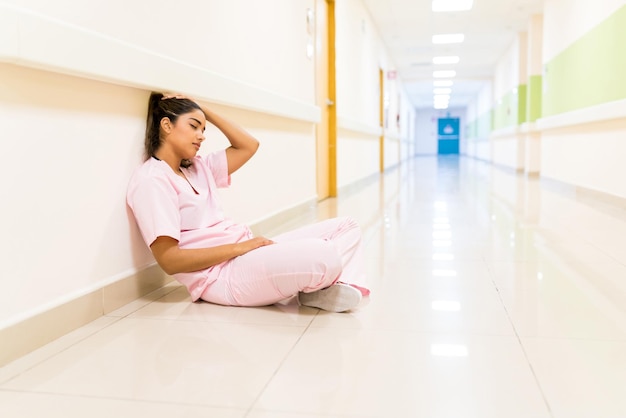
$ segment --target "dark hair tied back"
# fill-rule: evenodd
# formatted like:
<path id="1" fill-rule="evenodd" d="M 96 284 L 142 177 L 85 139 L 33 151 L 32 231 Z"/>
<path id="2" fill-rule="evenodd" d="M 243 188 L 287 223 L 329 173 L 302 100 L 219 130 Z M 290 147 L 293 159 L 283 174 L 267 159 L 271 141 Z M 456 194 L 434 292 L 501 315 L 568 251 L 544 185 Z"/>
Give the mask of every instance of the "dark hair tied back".
<path id="1" fill-rule="evenodd" d="M 148 110 L 146 125 L 145 148 L 146 159 L 153 157 L 161 145 L 160 130 L 160 123 L 163 118 L 168 118 L 174 124 L 179 116 L 197 109 L 201 110 L 200 106 L 192 100 L 172 98 L 170 99 L 163 99 L 164 95 L 160 93 L 152 92 L 149 99 Z M 188 160 L 182 160 L 180 165 L 187 168 L 192 162 Z"/>

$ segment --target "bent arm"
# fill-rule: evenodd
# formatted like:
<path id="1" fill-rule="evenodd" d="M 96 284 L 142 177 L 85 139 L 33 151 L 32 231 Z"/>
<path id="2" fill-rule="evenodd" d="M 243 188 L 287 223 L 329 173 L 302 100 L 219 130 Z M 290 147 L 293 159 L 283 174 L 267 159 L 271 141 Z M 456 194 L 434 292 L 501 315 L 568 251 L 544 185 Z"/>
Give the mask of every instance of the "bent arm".
<path id="1" fill-rule="evenodd" d="M 246 131 L 233 122 L 219 115 L 211 110 L 206 106 L 200 105 L 203 112 L 207 120 L 218 128 L 227 138 L 231 145 L 226 150 L 228 165 L 228 174 L 230 175 L 246 163 L 256 152 L 259 146 L 259 141 Z"/>
<path id="2" fill-rule="evenodd" d="M 263 237 L 256 237 L 252 239 L 238 243 L 222 245 L 208 248 L 192 249 L 180 249 L 178 245 L 178 241 L 173 238 L 165 236 L 160 236 L 149 246 L 158 264 L 167 274 L 172 275 L 178 273 L 191 272 L 205 269 L 236 257 L 262 246 L 273 244 L 273 241 Z"/>

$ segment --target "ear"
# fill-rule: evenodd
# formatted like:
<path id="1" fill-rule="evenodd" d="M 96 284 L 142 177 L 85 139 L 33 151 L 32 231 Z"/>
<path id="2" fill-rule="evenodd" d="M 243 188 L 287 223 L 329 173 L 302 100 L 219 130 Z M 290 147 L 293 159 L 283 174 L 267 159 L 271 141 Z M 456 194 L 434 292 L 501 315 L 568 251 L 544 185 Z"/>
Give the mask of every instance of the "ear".
<path id="1" fill-rule="evenodd" d="M 172 129 L 172 125 L 171 120 L 167 117 L 165 117 L 161 119 L 160 124 L 161 129 L 166 133 L 170 133 Z"/>

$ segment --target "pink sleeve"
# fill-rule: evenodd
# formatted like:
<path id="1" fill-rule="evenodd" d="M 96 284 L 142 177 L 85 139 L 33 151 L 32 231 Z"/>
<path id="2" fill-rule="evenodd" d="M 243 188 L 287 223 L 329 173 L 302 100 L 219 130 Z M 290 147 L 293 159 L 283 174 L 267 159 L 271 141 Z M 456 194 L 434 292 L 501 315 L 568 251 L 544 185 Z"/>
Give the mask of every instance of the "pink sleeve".
<path id="1" fill-rule="evenodd" d="M 141 233 L 146 244 L 149 246 L 160 236 L 168 236 L 180 241 L 180 216 L 177 193 L 167 179 L 162 177 L 146 177 L 142 176 L 133 182 L 128 192 L 127 199 L 128 204 L 132 210 Z"/>
<path id="2" fill-rule="evenodd" d="M 228 165 L 227 158 L 225 150 L 221 150 L 216 152 L 209 154 L 202 158 L 203 162 L 207 166 L 213 177 L 218 188 L 222 188 L 230 186 L 231 179 L 228 173 Z"/>

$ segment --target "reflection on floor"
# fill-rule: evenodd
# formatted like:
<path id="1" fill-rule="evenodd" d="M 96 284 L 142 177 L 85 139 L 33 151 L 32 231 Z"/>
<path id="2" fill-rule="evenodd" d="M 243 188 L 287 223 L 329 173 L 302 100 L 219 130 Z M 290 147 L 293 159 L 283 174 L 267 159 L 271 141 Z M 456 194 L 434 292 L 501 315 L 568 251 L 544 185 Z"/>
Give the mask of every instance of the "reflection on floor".
<path id="1" fill-rule="evenodd" d="M 316 219 L 349 214 L 362 223 L 368 276 L 365 284 L 372 289 L 371 297 L 352 313 L 334 314 L 298 307 L 294 300 L 266 308 L 233 308 L 191 303 L 184 289 L 172 284 L 77 331 L 0 370 L 0 417 L 225 417 L 272 418 L 359 417 L 602 418 L 626 416 L 626 218 L 625 208 L 578 196 L 566 187 L 508 172 L 466 157 L 416 158 L 378 178 L 319 204 Z M 284 226 L 289 228 L 316 220 L 312 217 L 296 220 Z"/>

